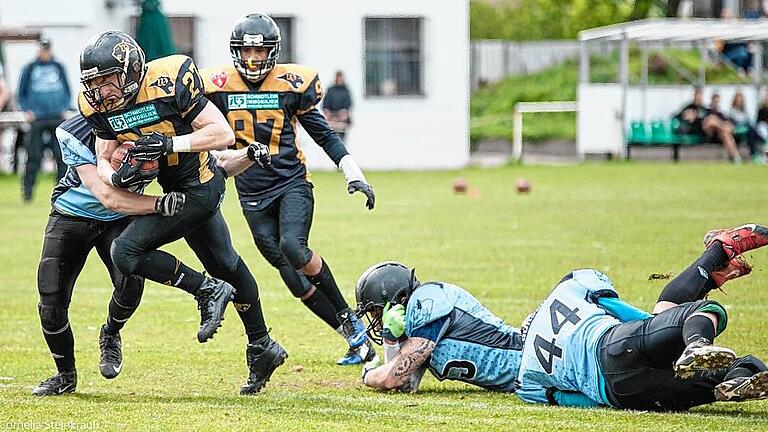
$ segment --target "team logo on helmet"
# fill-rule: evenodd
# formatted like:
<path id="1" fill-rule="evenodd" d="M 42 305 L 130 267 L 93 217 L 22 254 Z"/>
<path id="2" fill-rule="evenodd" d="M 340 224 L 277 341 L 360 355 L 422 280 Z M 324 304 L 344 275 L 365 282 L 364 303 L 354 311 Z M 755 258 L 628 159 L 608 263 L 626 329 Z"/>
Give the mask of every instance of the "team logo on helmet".
<path id="1" fill-rule="evenodd" d="M 167 95 L 171 94 L 171 89 L 173 84 L 170 78 L 166 76 L 161 76 L 148 86 L 152 87 L 156 87 L 164 91 Z"/>
<path id="2" fill-rule="evenodd" d="M 113 47 L 112 55 L 118 62 L 125 63 L 127 58 L 129 57 L 131 51 L 137 50 L 137 47 L 125 41 L 121 41 Z"/>
<path id="3" fill-rule="evenodd" d="M 223 88 L 226 83 L 228 79 L 228 76 L 226 72 L 223 71 L 218 73 L 212 74 L 210 78 L 212 83 L 218 87 Z"/>
<path id="4" fill-rule="evenodd" d="M 287 82 L 295 89 L 298 90 L 304 83 L 304 79 L 300 76 L 293 73 L 288 72 L 278 77 L 278 78 Z"/>

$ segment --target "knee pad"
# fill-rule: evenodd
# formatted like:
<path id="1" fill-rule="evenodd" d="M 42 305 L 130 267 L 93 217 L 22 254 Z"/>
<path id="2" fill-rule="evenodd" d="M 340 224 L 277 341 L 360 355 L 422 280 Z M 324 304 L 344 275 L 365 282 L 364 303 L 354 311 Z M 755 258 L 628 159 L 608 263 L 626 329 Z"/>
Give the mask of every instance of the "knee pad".
<path id="1" fill-rule="evenodd" d="M 114 287 L 113 298 L 118 305 L 126 309 L 135 309 L 139 304 L 143 294 L 144 284 L 144 279 L 140 277 L 127 277 L 121 275 L 118 284 Z"/>
<path id="2" fill-rule="evenodd" d="M 305 241 L 303 241 L 295 237 L 280 237 L 279 246 L 282 252 L 290 264 L 296 269 L 300 269 L 310 261 L 311 253 Z"/>
<path id="3" fill-rule="evenodd" d="M 718 319 L 718 323 L 716 331 L 716 335 L 720 335 L 727 327 L 727 319 L 728 321 L 727 313 L 723 306 L 717 302 L 712 300 L 706 300 L 701 302 L 700 306 L 697 307 L 696 312 L 703 312 L 712 313 L 716 315 Z"/>
<path id="4" fill-rule="evenodd" d="M 127 241 L 119 237 L 112 242 L 110 249 L 110 255 L 115 266 L 122 274 L 127 276 L 135 274 L 140 262 L 138 256 L 134 253 L 132 253 Z"/>
<path id="5" fill-rule="evenodd" d="M 68 308 L 60 305 L 46 305 L 39 302 L 38 309 L 42 327 L 44 332 L 50 334 L 60 333 L 67 328 L 69 324 L 68 319 Z"/>

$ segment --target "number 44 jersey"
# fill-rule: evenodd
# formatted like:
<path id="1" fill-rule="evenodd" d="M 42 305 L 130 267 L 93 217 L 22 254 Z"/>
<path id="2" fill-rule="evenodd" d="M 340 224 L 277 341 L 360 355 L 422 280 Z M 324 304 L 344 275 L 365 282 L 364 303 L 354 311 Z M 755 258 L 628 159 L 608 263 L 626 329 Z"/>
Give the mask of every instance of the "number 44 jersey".
<path id="1" fill-rule="evenodd" d="M 580 393 L 599 404 L 608 404 L 604 391 L 603 379 L 599 363 L 599 342 L 604 332 L 621 323 L 618 319 L 609 314 L 593 300 L 602 296 L 617 297 L 615 289 L 606 275 L 594 270 L 578 270 L 566 275 L 534 313 L 527 318 L 522 329 L 524 342 L 523 357 L 517 381 L 517 394 L 523 401 L 538 403 L 551 403 L 554 391 Z"/>

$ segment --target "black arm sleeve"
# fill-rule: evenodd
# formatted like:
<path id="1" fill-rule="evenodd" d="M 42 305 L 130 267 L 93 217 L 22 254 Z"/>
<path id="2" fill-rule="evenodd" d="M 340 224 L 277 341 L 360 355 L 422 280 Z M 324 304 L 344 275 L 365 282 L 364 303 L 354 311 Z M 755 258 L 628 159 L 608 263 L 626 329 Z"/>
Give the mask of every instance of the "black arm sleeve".
<path id="1" fill-rule="evenodd" d="M 348 154 L 346 148 L 341 140 L 335 132 L 330 126 L 325 118 L 316 107 L 298 115 L 299 121 L 315 142 L 320 146 L 337 166 L 341 159 Z"/>

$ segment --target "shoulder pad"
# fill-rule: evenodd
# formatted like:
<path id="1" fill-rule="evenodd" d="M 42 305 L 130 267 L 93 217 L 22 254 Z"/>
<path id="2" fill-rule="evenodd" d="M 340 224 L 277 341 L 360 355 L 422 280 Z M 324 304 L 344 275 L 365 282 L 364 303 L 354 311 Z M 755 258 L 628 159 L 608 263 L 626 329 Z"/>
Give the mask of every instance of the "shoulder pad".
<path id="1" fill-rule="evenodd" d="M 275 91 L 304 93 L 318 75 L 317 70 L 306 66 L 295 64 L 277 64 L 264 80 L 260 88 L 261 91 Z"/>
<path id="2" fill-rule="evenodd" d="M 450 314 L 454 308 L 454 302 L 445 290 L 443 284 L 430 283 L 426 283 L 414 290 L 409 299 L 406 309 L 406 334 L 426 324 Z"/>
<path id="3" fill-rule="evenodd" d="M 175 84 L 183 66 L 187 60 L 191 61 L 189 57 L 184 55 L 172 55 L 160 58 L 147 63 L 147 71 L 139 91 L 137 98 L 137 102 L 141 102 L 160 98 L 171 97 L 175 95 Z"/>
<path id="4" fill-rule="evenodd" d="M 203 80 L 206 94 L 210 94 L 220 92 L 249 92 L 250 90 L 236 69 L 232 65 L 224 66 L 200 69 L 200 74 Z"/>
<path id="5" fill-rule="evenodd" d="M 82 115 L 87 118 L 94 114 L 96 112 L 93 108 L 87 101 L 81 91 L 78 95 L 77 101 L 79 110 Z"/>

